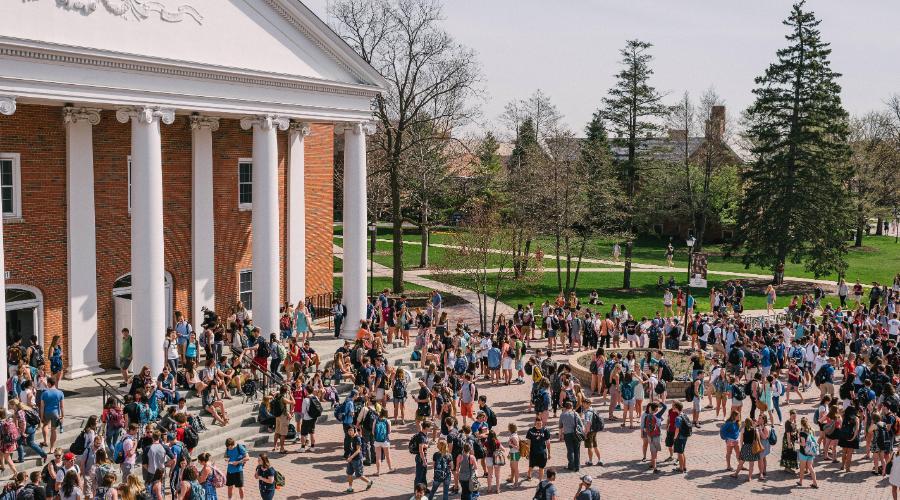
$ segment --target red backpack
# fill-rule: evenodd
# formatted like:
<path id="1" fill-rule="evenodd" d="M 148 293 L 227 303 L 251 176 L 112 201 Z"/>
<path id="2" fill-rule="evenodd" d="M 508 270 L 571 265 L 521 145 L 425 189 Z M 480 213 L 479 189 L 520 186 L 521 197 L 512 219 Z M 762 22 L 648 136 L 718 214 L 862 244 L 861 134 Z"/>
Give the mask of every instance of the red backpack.
<path id="1" fill-rule="evenodd" d="M 0 425 L 0 442 L 4 445 L 8 445 L 16 443 L 19 438 L 19 430 L 17 425 L 10 419 L 6 419 Z"/>

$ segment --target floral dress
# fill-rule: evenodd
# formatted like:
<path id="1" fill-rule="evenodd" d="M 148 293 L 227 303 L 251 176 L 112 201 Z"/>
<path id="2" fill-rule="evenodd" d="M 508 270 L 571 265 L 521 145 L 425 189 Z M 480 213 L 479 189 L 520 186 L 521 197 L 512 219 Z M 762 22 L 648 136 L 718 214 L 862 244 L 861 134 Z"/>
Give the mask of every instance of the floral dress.
<path id="1" fill-rule="evenodd" d="M 797 451 L 795 447 L 797 438 L 797 431 L 793 422 L 787 421 L 785 424 L 785 431 L 782 440 L 782 446 L 780 464 L 784 468 L 792 470 L 798 468 Z"/>

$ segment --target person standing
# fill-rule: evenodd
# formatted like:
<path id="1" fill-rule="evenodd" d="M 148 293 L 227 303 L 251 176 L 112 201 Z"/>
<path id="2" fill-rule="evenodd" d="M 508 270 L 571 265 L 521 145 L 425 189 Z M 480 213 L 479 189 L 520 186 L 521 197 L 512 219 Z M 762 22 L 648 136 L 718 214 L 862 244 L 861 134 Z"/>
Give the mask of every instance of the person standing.
<path id="1" fill-rule="evenodd" d="M 120 367 L 123 380 L 119 385 L 119 387 L 127 387 L 131 378 L 129 370 L 132 360 L 132 338 L 128 328 L 123 328 L 121 331 L 122 339 L 119 352 L 119 367 Z"/>
<path id="2" fill-rule="evenodd" d="M 271 465 L 267 454 L 263 452 L 259 455 L 256 469 L 254 477 L 258 480 L 259 486 L 260 496 L 262 500 L 273 500 L 276 491 L 275 484 L 275 479 L 276 471 Z"/>
<path id="3" fill-rule="evenodd" d="M 563 407 L 564 409 L 559 418 L 559 440 L 564 442 L 566 447 L 567 465 L 567 470 L 578 472 L 580 463 L 580 452 L 581 442 L 578 435 L 579 425 L 581 419 L 573 409 L 573 405 L 571 401 L 566 401 Z M 581 423 L 581 430 L 583 435 L 583 423 Z"/>
<path id="4" fill-rule="evenodd" d="M 40 397 L 40 415 L 42 423 L 42 427 L 45 434 L 48 426 L 50 427 L 50 434 L 49 449 L 55 449 L 57 437 L 57 431 L 62 432 L 62 428 L 64 416 L 64 393 L 56 387 L 56 380 L 51 377 L 46 380 L 47 388 Z"/>
<path id="5" fill-rule="evenodd" d="M 679 471 L 683 473 L 687 473 L 686 462 L 686 457 L 685 452 L 687 440 L 692 433 L 692 426 L 686 415 L 683 414 L 681 401 L 673 402 L 673 408 L 676 412 L 676 417 L 674 422 L 675 430 L 673 439 L 674 447 L 673 445 L 674 452 L 678 455 Z"/>
<path id="6" fill-rule="evenodd" d="M 186 347 L 193 331 L 191 324 L 185 319 L 180 311 L 176 311 L 174 314 L 175 318 L 175 329 L 177 336 L 177 350 L 181 364 L 185 364 L 185 359 Z"/>
<path id="7" fill-rule="evenodd" d="M 538 469 L 538 481 L 542 480 L 545 468 L 547 463 L 551 457 L 549 443 L 551 436 L 550 431 L 544 427 L 543 420 L 539 417 L 535 419 L 534 426 L 527 431 L 526 436 L 529 442 L 528 472 L 525 480 L 530 481 L 534 467 Z"/>
<path id="8" fill-rule="evenodd" d="M 417 453 L 415 457 L 415 474 L 414 485 L 427 483 L 427 473 L 428 463 L 427 459 L 428 443 L 428 435 L 431 429 L 431 422 L 427 420 L 421 423 L 420 431 L 415 434 L 412 438 L 414 440 Z"/>
<path id="9" fill-rule="evenodd" d="M 354 493 L 353 484 L 354 479 L 359 479 L 366 483 L 366 490 L 368 490 L 374 485 L 374 480 L 367 479 L 364 475 L 363 452 L 363 442 L 357 431 L 355 426 L 351 426 L 346 430 L 350 441 L 350 452 L 345 460 L 347 464 L 346 470 L 348 486 L 346 493 Z"/>
<path id="10" fill-rule="evenodd" d="M 241 500 L 244 498 L 244 476 L 243 471 L 245 463 L 249 461 L 249 457 L 244 446 L 236 444 L 233 438 L 227 438 L 226 445 L 225 458 L 227 462 L 226 477 L 226 483 L 228 495 L 228 500 L 232 499 L 235 487 Z"/>
<path id="11" fill-rule="evenodd" d="M 461 488 L 460 496 L 460 500 L 471 500 L 474 492 L 477 496 L 478 489 L 477 476 L 477 461 L 473 453 L 471 443 L 464 443 L 462 453 L 457 457 L 455 467 L 455 473 Z"/>
<path id="12" fill-rule="evenodd" d="M 437 442 L 437 450 L 432 457 L 433 471 L 433 479 L 432 486 L 428 495 L 429 500 L 433 499 L 439 487 L 443 486 L 443 500 L 448 500 L 449 490 L 451 479 L 451 471 L 452 456 L 448 450 L 448 445 L 446 440 L 442 439 Z"/>

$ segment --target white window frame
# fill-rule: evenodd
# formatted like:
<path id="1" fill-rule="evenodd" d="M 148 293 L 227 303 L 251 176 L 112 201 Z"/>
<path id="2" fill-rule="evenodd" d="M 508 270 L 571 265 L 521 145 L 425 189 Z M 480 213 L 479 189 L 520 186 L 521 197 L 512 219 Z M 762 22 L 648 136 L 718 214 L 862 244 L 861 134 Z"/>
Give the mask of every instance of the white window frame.
<path id="1" fill-rule="evenodd" d="M 252 304 L 253 299 L 252 280 L 253 280 L 252 273 L 252 269 L 247 268 L 245 269 L 240 269 L 238 275 L 238 299 L 243 303 L 245 308 L 252 313 Z M 241 277 L 246 273 L 250 273 L 250 290 L 243 290 L 242 287 L 243 283 Z M 244 301 L 243 296 L 245 293 L 250 295 L 250 299 L 249 301 Z M 248 302 L 250 307 L 248 307 Z"/>
<path id="2" fill-rule="evenodd" d="M 239 158 L 237 166 L 237 188 L 238 190 L 237 195 L 238 209 L 241 211 L 248 211 L 252 210 L 253 185 L 252 180 L 253 162 L 253 158 Z M 248 183 L 241 183 L 240 170 L 242 164 L 250 164 L 251 172 L 251 181 Z M 251 203 L 242 203 L 240 196 L 241 192 L 240 191 L 242 184 L 250 184 L 251 199 Z"/>
<path id="3" fill-rule="evenodd" d="M 3 213 L 2 216 L 5 219 L 11 219 L 13 220 L 22 218 L 22 207 L 21 203 L 22 199 L 21 182 L 21 157 L 19 153 L 0 153 L 0 160 L 12 160 L 12 186 L 13 190 L 12 213 Z"/>
<path id="4" fill-rule="evenodd" d="M 131 176 L 132 170 L 132 159 L 131 155 L 127 155 L 127 202 L 128 213 L 130 214 L 132 210 L 132 180 Z"/>

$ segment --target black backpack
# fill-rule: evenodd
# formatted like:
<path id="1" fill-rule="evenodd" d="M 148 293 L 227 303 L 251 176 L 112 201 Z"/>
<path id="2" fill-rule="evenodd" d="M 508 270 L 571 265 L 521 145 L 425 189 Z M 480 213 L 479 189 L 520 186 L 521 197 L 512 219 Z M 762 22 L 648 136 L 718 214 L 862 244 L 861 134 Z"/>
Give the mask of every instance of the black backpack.
<path id="1" fill-rule="evenodd" d="M 654 391 L 657 395 L 661 395 L 666 392 L 667 388 L 667 386 L 664 380 L 659 380 L 655 386 Z"/>
<path id="2" fill-rule="evenodd" d="M 732 349 L 729 353 L 728 358 L 728 362 L 732 365 L 738 365 L 740 362 L 740 357 L 739 352 L 737 348 L 732 348 Z"/>
<path id="3" fill-rule="evenodd" d="M 826 379 L 825 371 L 827 365 L 824 365 L 816 372 L 815 377 L 815 383 L 818 385 L 825 383 Z"/>
<path id="4" fill-rule="evenodd" d="M 32 409 L 33 410 L 24 410 L 24 417 L 26 422 L 28 426 L 36 426 L 40 424 L 40 419 L 36 411 Z"/>
<path id="5" fill-rule="evenodd" d="M 258 343 L 258 347 L 256 353 L 256 357 L 261 358 L 268 358 L 270 355 L 270 348 L 267 342 L 261 340 Z"/>
<path id="6" fill-rule="evenodd" d="M 282 399 L 279 397 L 272 401 L 271 406 L 271 412 L 274 417 L 279 417 L 283 415 L 285 411 L 284 403 Z"/>
<path id="7" fill-rule="evenodd" d="M 415 455 L 419 455 L 419 446 L 421 442 L 423 437 L 423 433 L 416 433 L 410 440 L 408 444 L 408 450 L 410 454 Z"/>
<path id="8" fill-rule="evenodd" d="M 662 380 L 666 382 L 672 382 L 674 379 L 674 374 L 670 366 L 664 361 L 660 362 Z"/>
<path id="9" fill-rule="evenodd" d="M 551 483 L 547 480 L 543 480 L 539 482 L 539 483 L 535 493 L 532 500 L 546 500 L 546 492 L 549 487 Z"/>
<path id="10" fill-rule="evenodd" d="M 738 384 L 733 384 L 731 390 L 732 398 L 736 400 L 740 401 L 744 400 L 746 396 L 744 390 L 742 386 Z"/>
<path id="11" fill-rule="evenodd" d="M 490 428 L 497 426 L 498 422 L 496 414 L 493 410 L 486 406 L 484 409 L 487 419 L 487 423 Z"/>
<path id="12" fill-rule="evenodd" d="M 38 368 L 43 366 L 45 362 L 45 358 L 42 346 L 37 344 L 32 347 L 31 359 L 29 360 L 29 364 L 34 367 Z"/>
<path id="13" fill-rule="evenodd" d="M 199 437 L 197 433 L 193 428 L 189 427 L 185 427 L 184 430 L 182 442 L 186 448 L 191 449 L 195 448 L 199 443 Z"/>
<path id="14" fill-rule="evenodd" d="M 309 398 L 310 403 L 307 411 L 308 415 L 313 419 L 318 419 L 322 415 L 323 409 L 321 402 L 319 401 L 317 397 L 311 395 Z"/>
<path id="15" fill-rule="evenodd" d="M 86 448 L 86 439 L 85 432 L 86 431 L 82 430 L 77 437 L 75 441 L 72 442 L 69 448 L 69 451 L 77 456 L 83 454 Z"/>
<path id="16" fill-rule="evenodd" d="M 692 435 L 693 427 L 690 421 L 684 416 L 682 416 L 681 420 L 680 433 L 680 437 L 689 437 Z"/>

